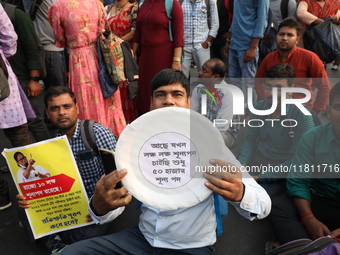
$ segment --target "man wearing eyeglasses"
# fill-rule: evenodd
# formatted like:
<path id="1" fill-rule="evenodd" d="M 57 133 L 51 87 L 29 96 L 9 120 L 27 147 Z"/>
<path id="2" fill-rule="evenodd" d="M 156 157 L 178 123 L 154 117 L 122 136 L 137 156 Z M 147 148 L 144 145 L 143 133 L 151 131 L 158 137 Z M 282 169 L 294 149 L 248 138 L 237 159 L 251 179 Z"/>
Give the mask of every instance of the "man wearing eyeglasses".
<path id="1" fill-rule="evenodd" d="M 17 152 L 14 154 L 14 158 L 20 168 L 17 173 L 18 183 L 21 183 L 33 181 L 52 176 L 49 173 L 46 169 L 38 165 L 34 165 L 35 161 L 32 157 L 31 153 L 29 161 L 26 156 L 22 153 L 21 152 Z"/>

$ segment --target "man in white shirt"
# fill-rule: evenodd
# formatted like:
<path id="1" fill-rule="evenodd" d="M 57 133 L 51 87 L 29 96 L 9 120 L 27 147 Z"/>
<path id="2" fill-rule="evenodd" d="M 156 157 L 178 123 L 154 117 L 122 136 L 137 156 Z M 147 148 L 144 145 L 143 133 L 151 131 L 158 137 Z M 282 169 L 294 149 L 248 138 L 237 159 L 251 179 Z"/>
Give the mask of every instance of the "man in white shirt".
<path id="1" fill-rule="evenodd" d="M 214 254 L 214 244 L 216 240 L 216 223 L 214 201 L 214 197 L 211 195 L 195 206 L 173 210 L 161 210 L 142 203 L 141 208 L 142 212 L 139 225 L 133 228 L 124 230 L 107 236 L 94 238 L 76 243 L 65 248 L 61 254 L 137 254 L 179 254 Z M 242 216 L 250 220 L 264 218 L 270 213 L 271 201 L 265 190 L 256 183 L 248 174 L 238 171 L 236 172 L 216 172 L 212 174 L 203 174 L 206 179 L 205 186 L 220 195 L 231 203 Z M 90 202 L 89 210 L 92 218 L 97 224 L 103 224 L 116 218 L 119 214 L 116 209 L 129 203 L 131 198 L 125 187 L 114 189 L 115 185 L 126 175 L 128 170 L 124 169 L 102 177 L 97 183 L 95 192 Z M 151 110 L 166 107 L 177 107 L 190 108 L 189 81 L 182 72 L 172 69 L 165 69 L 158 73 L 151 82 Z M 226 166 L 235 164 L 240 169 L 240 164 L 228 149 L 227 160 L 230 162 L 214 159 L 209 161 L 213 165 Z"/>
<path id="2" fill-rule="evenodd" d="M 239 129 L 239 124 L 230 125 L 230 123 L 235 123 L 240 122 L 238 114 L 233 116 L 233 99 L 231 91 L 228 88 L 229 84 L 224 81 L 226 70 L 226 65 L 221 59 L 213 58 L 204 63 L 201 70 L 199 73 L 199 78 L 198 85 L 193 90 L 191 96 L 191 104 L 190 108 L 195 111 L 203 114 L 202 111 L 202 105 L 206 105 L 206 114 L 204 114 L 220 131 L 228 148 L 231 148 L 234 144 L 237 137 L 237 133 Z M 206 104 L 202 101 L 203 95 L 206 95 Z M 215 88 L 216 84 L 220 84 L 219 88 Z"/>

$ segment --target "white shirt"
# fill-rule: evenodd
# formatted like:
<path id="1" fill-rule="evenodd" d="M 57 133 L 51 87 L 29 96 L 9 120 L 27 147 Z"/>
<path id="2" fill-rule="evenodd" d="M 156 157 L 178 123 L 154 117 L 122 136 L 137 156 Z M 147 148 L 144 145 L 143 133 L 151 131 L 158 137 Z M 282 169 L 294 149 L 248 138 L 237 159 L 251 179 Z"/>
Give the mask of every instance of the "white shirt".
<path id="1" fill-rule="evenodd" d="M 28 178 L 25 178 L 23 174 L 24 173 L 26 169 L 24 168 L 20 168 L 17 173 L 18 184 L 19 183 L 21 183 L 33 181 L 41 179 L 38 175 L 39 173 L 45 175 L 50 175 L 50 174 L 47 170 L 42 167 L 38 165 L 33 165 L 34 169 L 35 170 L 30 171 L 30 174 Z"/>
<path id="2" fill-rule="evenodd" d="M 151 246 L 156 247 L 174 249 L 184 249 L 202 247 L 212 245 L 216 242 L 216 221 L 213 195 L 211 195 L 200 203 L 192 207 L 175 210 L 160 210 L 144 204 L 141 205 L 142 212 L 140 219 L 139 228 Z M 230 202 L 242 216 L 250 220 L 264 218 L 269 214 L 271 207 L 271 201 L 266 191 L 246 172 L 242 174 L 242 181 L 245 187 L 244 195 L 241 202 Z M 89 207 L 89 211 L 92 218 L 96 223 L 103 224 L 113 220 L 123 211 L 121 207 L 103 216 L 96 216 Z M 228 148 L 227 161 L 232 163 L 241 168 L 240 164 Z"/>

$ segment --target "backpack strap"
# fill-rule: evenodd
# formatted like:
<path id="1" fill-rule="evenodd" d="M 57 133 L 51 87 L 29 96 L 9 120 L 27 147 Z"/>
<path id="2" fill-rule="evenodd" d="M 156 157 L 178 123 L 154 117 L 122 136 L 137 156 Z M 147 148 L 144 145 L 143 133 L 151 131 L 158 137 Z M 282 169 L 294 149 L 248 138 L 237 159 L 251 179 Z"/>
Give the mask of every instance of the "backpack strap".
<path id="1" fill-rule="evenodd" d="M 169 25 L 168 24 L 169 29 L 169 33 L 170 41 L 173 41 L 172 28 L 172 15 L 171 17 L 173 6 L 173 1 L 175 0 L 165 0 L 165 8 L 168 19 Z"/>
<path id="2" fill-rule="evenodd" d="M 282 19 L 286 19 L 284 18 L 288 17 L 288 10 L 289 0 L 282 0 L 281 3 L 281 7 L 280 5 L 281 11 Z"/>
<path id="3" fill-rule="evenodd" d="M 40 6 L 43 1 L 44 0 L 36 0 L 31 16 L 30 16 L 32 21 L 36 18 L 36 14 Z"/>
<path id="4" fill-rule="evenodd" d="M 97 156 L 98 156 L 98 148 L 95 141 L 96 141 L 94 134 L 94 130 L 93 128 L 95 121 L 91 120 L 81 120 L 80 127 L 80 132 L 82 140 L 86 148 L 90 150 L 92 149 L 94 155 Z"/>

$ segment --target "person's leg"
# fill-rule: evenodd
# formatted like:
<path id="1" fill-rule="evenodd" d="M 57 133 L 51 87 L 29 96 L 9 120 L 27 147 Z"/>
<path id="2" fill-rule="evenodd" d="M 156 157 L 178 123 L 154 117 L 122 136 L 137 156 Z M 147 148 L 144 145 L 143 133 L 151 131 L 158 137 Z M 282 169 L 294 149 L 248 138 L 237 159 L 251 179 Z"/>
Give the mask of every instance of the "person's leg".
<path id="1" fill-rule="evenodd" d="M 209 246 L 198 248 L 184 249 L 180 250 L 166 249 L 157 249 L 157 254 L 162 255 L 175 255 L 179 254 L 194 255 L 211 255 L 215 254 L 215 250 L 213 245 L 210 246 Z"/>
<path id="2" fill-rule="evenodd" d="M 155 249 L 150 245 L 141 232 L 137 226 L 130 229 L 125 229 L 119 232 L 101 237 L 97 237 L 75 243 L 65 248 L 61 253 L 61 255 L 68 255 L 87 254 L 96 255 L 109 254 L 113 255 L 117 254 L 122 255 L 126 254 L 135 255 L 148 255 L 155 254 Z"/>
<path id="3" fill-rule="evenodd" d="M 15 147 L 24 146 L 32 143 L 32 141 L 28 131 L 28 125 L 26 122 L 25 124 L 15 127 L 4 129 L 3 128 L 4 133 L 9 140 L 10 140 L 13 147 Z"/>
<path id="4" fill-rule="evenodd" d="M 62 241 L 66 244 L 70 244 L 83 240 L 95 237 L 107 235 L 110 224 L 98 225 L 95 224 L 87 226 L 83 227 L 61 232 L 59 235 L 60 235 Z"/>
<path id="5" fill-rule="evenodd" d="M 234 85 L 238 87 L 242 90 L 243 86 L 242 75 L 241 67 L 240 66 L 239 61 L 243 61 L 242 56 L 242 52 L 244 55 L 244 51 L 239 51 L 231 49 L 229 49 L 228 58 L 229 68 L 229 72 L 230 84 Z"/>
<path id="6" fill-rule="evenodd" d="M 34 97 L 28 96 L 27 90 L 28 82 L 29 81 L 24 81 L 26 82 L 21 82 L 21 85 L 25 93 L 28 97 L 30 103 L 37 117 L 33 119 L 31 118 L 28 119 L 28 126 L 36 141 L 42 141 L 50 138 L 50 135 L 46 126 L 43 121 L 39 108 L 38 101 L 38 97 Z"/>
<path id="7" fill-rule="evenodd" d="M 47 76 L 43 79 L 45 86 L 45 90 L 52 86 L 67 86 L 65 58 L 64 51 L 45 51 L 45 60 L 47 72 Z"/>
<path id="8" fill-rule="evenodd" d="M 0 178 L 0 211 L 9 208 L 12 204 L 10 200 L 9 193 L 8 185 L 5 179 Z"/>
<path id="9" fill-rule="evenodd" d="M 192 53 L 186 50 L 183 50 L 183 54 L 184 58 L 182 65 L 182 70 L 184 74 L 187 78 L 189 78 L 190 70 L 191 60 L 192 62 L 193 56 L 192 58 Z"/>
<path id="10" fill-rule="evenodd" d="M 254 79 L 256 75 L 258 66 L 258 61 L 259 55 L 258 50 L 257 48 L 255 58 L 251 61 L 246 63 L 244 62 L 243 61 L 243 57 L 241 62 L 239 58 L 239 61 L 240 67 L 242 71 L 242 77 L 247 90 L 247 92 L 246 94 L 248 99 L 248 88 L 252 88 L 252 95 L 253 103 L 254 105 L 257 101 L 257 98 L 256 93 L 254 87 Z"/>
<path id="11" fill-rule="evenodd" d="M 210 59 L 210 49 L 208 46 L 208 49 L 201 48 L 198 50 L 194 50 L 193 54 L 193 58 L 196 65 L 198 73 L 202 68 L 202 65 L 207 61 Z"/>
<path id="12" fill-rule="evenodd" d="M 273 228 L 275 234 L 279 240 L 280 244 L 282 244 L 298 239 L 305 238 L 309 238 L 308 234 L 305 229 L 303 225 L 300 224 L 300 218 L 298 212 L 295 207 L 290 197 L 285 193 L 284 194 L 277 196 L 272 199 L 272 207 L 271 212 L 268 217 L 269 220 Z"/>

